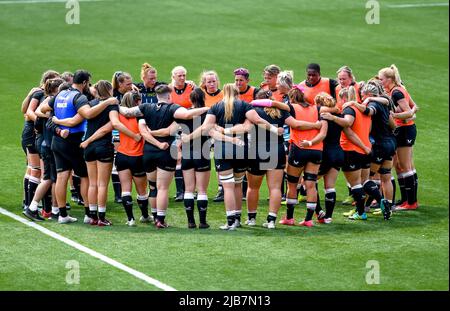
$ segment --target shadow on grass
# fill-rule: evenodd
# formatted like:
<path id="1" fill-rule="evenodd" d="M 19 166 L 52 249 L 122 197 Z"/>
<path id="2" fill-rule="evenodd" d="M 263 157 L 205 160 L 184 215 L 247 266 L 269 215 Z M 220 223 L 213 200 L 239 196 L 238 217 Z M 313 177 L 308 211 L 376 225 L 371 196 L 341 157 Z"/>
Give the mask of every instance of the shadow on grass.
<path id="1" fill-rule="evenodd" d="M 293 237 L 297 236 L 302 237 L 347 235 L 371 233 L 383 231 L 387 231 L 391 234 L 395 234 L 395 231 L 409 228 L 419 227 L 442 223 L 443 228 L 448 228 L 448 210 L 442 207 L 430 206 L 421 206 L 418 210 L 412 211 L 405 211 L 395 212 L 390 221 L 385 221 L 382 216 L 374 216 L 370 213 L 367 221 L 354 221 L 342 216 L 342 212 L 346 211 L 345 207 L 338 207 L 335 211 L 332 224 L 318 224 L 315 220 L 315 226 L 311 228 L 297 226 L 285 226 L 278 224 L 276 229 L 267 229 L 262 227 L 262 223 L 265 216 L 260 217 L 257 226 L 251 227 L 243 224 L 242 227 L 232 231 L 221 230 L 219 227 L 222 223 L 216 220 L 209 222 L 211 226 L 209 229 L 188 229 L 185 224 L 180 225 L 178 221 L 175 225 L 170 225 L 170 218 L 169 221 L 169 228 L 163 229 L 158 229 L 152 224 L 139 224 L 135 227 L 129 227 L 122 221 L 118 221 L 117 213 L 114 213 L 112 219 L 115 225 L 108 227 L 89 226 L 82 223 L 83 211 L 76 207 L 71 213 L 80 220 L 76 223 L 63 226 L 64 231 L 73 227 L 88 232 L 96 233 L 100 231 L 129 234 L 139 234 L 146 233 L 159 235 L 161 234 L 179 236 L 180 234 L 189 235 L 212 236 L 251 236 L 256 237 L 260 236 L 265 237 Z M 53 221 L 47 221 L 37 223 L 50 229 L 60 227 Z M 296 219 L 303 217 L 305 210 L 302 208 L 297 208 L 295 213 Z M 5 206 L 8 210 L 12 211 L 21 216 L 24 216 L 15 208 Z M 279 213 L 280 215 L 284 212 L 282 207 Z M 175 210 L 179 207 L 173 207 Z"/>

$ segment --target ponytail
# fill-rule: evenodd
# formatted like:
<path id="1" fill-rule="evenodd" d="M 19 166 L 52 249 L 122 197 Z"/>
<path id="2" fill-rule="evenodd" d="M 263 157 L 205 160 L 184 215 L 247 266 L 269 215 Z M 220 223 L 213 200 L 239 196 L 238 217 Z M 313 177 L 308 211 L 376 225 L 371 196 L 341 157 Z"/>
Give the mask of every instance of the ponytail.
<path id="1" fill-rule="evenodd" d="M 330 107 L 331 108 L 335 107 L 336 103 L 333 97 L 327 93 L 323 92 L 319 92 L 314 99 L 315 104 L 318 106 Z"/>
<path id="2" fill-rule="evenodd" d="M 131 75 L 129 73 L 120 71 L 116 71 L 113 75 L 111 83 L 112 85 L 113 90 L 118 90 L 119 88 L 119 84 L 124 82 L 127 79 L 131 79 Z"/>
<path id="3" fill-rule="evenodd" d="M 357 101 L 356 92 L 355 88 L 353 86 L 349 86 L 349 87 L 341 89 L 341 90 L 338 95 L 340 99 L 346 99 L 346 102 L 355 101 Z"/>
<path id="4" fill-rule="evenodd" d="M 141 68 L 141 81 L 147 73 L 150 72 L 157 74 L 157 70 L 154 67 L 147 63 L 144 63 Z"/>
<path id="5" fill-rule="evenodd" d="M 386 78 L 388 78 L 392 80 L 395 86 L 400 86 L 404 87 L 401 79 L 399 71 L 396 65 L 394 64 L 393 64 L 389 67 L 384 68 L 379 71 L 379 75 L 383 75 Z"/>
<path id="6" fill-rule="evenodd" d="M 224 95 L 223 99 L 225 112 L 225 121 L 230 121 L 233 116 L 233 111 L 234 101 L 238 98 L 239 94 L 239 91 L 235 84 L 230 83 L 226 84 L 225 84 L 223 89 Z"/>
<path id="7" fill-rule="evenodd" d="M 392 64 L 390 67 L 394 74 L 395 83 L 397 86 L 401 86 L 402 85 L 402 81 L 400 76 L 399 71 L 395 64 Z"/>
<path id="8" fill-rule="evenodd" d="M 47 79 L 44 85 L 44 93 L 46 96 L 50 96 L 57 91 L 60 85 L 64 83 L 64 80 L 60 78 L 56 78 L 52 79 Z"/>

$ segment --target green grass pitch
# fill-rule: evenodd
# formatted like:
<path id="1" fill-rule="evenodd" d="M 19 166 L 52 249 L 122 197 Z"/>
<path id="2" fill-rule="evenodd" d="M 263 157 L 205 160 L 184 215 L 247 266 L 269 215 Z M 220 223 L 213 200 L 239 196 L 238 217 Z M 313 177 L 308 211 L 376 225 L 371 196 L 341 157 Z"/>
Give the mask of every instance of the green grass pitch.
<path id="1" fill-rule="evenodd" d="M 121 1 L 80 2 L 80 25 L 65 24 L 66 9 L 63 3 L 0 4 L 0 155 L 0 207 L 21 214 L 21 192 L 25 161 L 20 145 L 20 136 L 23 124 L 19 106 L 29 89 L 38 83 L 41 73 L 49 68 L 61 71 L 83 68 L 93 73 L 93 80 L 110 79 L 115 70 L 128 70 L 137 82 L 141 63 L 148 62 L 158 69 L 159 80 L 170 81 L 170 70 L 177 65 L 184 65 L 188 71 L 188 78 L 197 81 L 203 69 L 216 69 L 222 83 L 231 82 L 233 69 L 242 66 L 249 68 L 254 86 L 262 80 L 262 68 L 272 63 L 294 70 L 296 83 L 303 81 L 305 66 L 311 62 L 321 63 L 323 76 L 334 77 L 337 69 L 344 64 L 351 66 L 359 80 L 365 80 L 375 75 L 379 69 L 395 63 L 399 68 L 406 86 L 421 109 L 417 115 L 418 137 L 413 151 L 419 178 L 420 210 L 395 214 L 389 223 L 373 216 L 366 222 L 351 223 L 340 214 L 348 209 L 339 204 L 346 194 L 343 178 L 339 179 L 337 204 L 333 225 L 319 225 L 313 228 L 283 227 L 270 231 L 260 227 L 267 214 L 267 190 L 263 187 L 256 228 L 243 228 L 233 232 L 223 232 L 217 227 L 225 221 L 223 204 L 209 203 L 210 230 L 187 230 L 183 206 L 171 199 L 167 218 L 172 228 L 161 231 L 145 224 L 132 229 L 126 226 L 123 208 L 109 199 L 108 214 L 115 226 L 108 228 L 89 227 L 79 223 L 67 226 L 46 222 L 43 226 L 180 290 L 448 290 L 448 81 L 448 7 L 391 8 L 388 4 L 421 3 L 425 0 L 403 0 L 381 1 L 380 25 L 369 25 L 364 21 L 367 11 L 364 1 L 252 1 L 248 0 L 212 1 L 156 1 L 133 0 Z M 0 214 L 0 290 L 157 290 L 159 289 Z M 380 266 L 380 285 L 366 284 L 366 262 L 377 259 Z M 65 263 L 76 259 L 80 264 L 80 284 L 67 284 Z M 304 217 L 305 205 L 296 209 L 296 218 Z M 211 199 L 215 193 L 216 185 L 213 179 L 208 192 Z M 83 210 L 76 206 L 71 213 L 81 218 Z M 282 206 L 279 217 L 285 212 Z"/>

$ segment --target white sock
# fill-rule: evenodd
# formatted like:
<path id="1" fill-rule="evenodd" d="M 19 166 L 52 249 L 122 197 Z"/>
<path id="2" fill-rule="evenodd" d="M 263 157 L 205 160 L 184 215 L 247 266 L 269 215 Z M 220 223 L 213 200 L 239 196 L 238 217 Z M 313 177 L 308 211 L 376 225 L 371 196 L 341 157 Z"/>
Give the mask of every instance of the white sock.
<path id="1" fill-rule="evenodd" d="M 30 210 L 34 212 L 35 211 L 38 209 L 38 202 L 37 202 L 33 200 L 30 204 L 29 207 Z"/>

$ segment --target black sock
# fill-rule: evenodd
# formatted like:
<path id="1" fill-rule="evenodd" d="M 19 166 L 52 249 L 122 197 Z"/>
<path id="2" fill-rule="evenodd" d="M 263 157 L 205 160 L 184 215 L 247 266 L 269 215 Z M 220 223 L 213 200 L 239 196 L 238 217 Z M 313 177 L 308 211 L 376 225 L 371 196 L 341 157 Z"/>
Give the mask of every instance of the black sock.
<path id="1" fill-rule="evenodd" d="M 248 212 L 248 217 L 249 221 L 251 219 L 256 219 L 257 213 L 258 212 Z"/>
<path id="2" fill-rule="evenodd" d="M 90 210 L 90 212 L 89 217 L 95 220 L 98 220 L 98 209 L 94 209 L 96 210 Z"/>
<path id="3" fill-rule="evenodd" d="M 50 213 L 52 209 L 52 191 L 51 186 L 50 188 L 45 195 L 42 201 L 43 203 L 43 208 L 46 213 Z"/>
<path id="4" fill-rule="evenodd" d="M 242 184 L 242 188 L 243 198 L 246 198 L 248 184 L 247 177 L 245 174 L 244 177 Z"/>
<path id="5" fill-rule="evenodd" d="M 334 209 L 336 201 L 336 192 L 334 191 L 332 191 L 325 194 L 325 205 L 326 213 L 325 218 L 332 218 L 332 216 Z"/>
<path id="6" fill-rule="evenodd" d="M 29 206 L 30 204 L 28 197 L 29 180 L 28 177 L 24 177 L 23 185 L 24 189 L 24 204 L 25 206 Z"/>
<path id="7" fill-rule="evenodd" d="M 348 195 L 351 196 L 352 194 L 351 187 L 347 186 L 348 190 Z"/>
<path id="8" fill-rule="evenodd" d="M 391 181 L 393 187 L 393 191 L 392 202 L 395 203 L 396 189 L 396 184 L 394 176 L 393 178 L 392 176 Z"/>
<path id="9" fill-rule="evenodd" d="M 410 175 L 410 176 L 405 177 L 405 188 L 407 199 L 408 204 L 410 204 L 411 205 L 415 203 L 415 179 L 414 175 Z"/>
<path id="10" fill-rule="evenodd" d="M 317 198 L 316 207 L 315 211 L 316 215 L 320 215 L 319 214 L 322 209 L 321 205 L 320 200 L 319 192 L 317 188 L 318 188 L 317 183 L 316 184 Z"/>
<path id="11" fill-rule="evenodd" d="M 267 221 L 268 223 L 272 221 L 275 222 L 276 222 L 277 217 L 275 216 L 273 216 L 269 214 L 267 217 Z"/>
<path id="12" fill-rule="evenodd" d="M 284 172 L 283 175 L 281 185 L 281 191 L 282 197 L 285 193 L 285 184 L 287 176 L 286 172 Z"/>
<path id="13" fill-rule="evenodd" d="M 417 202 L 418 200 L 417 196 L 418 192 L 418 176 L 416 172 L 414 174 L 415 183 L 414 186 L 414 202 Z"/>
<path id="14" fill-rule="evenodd" d="M 376 183 L 372 180 L 368 180 L 364 185 L 363 188 L 365 192 L 365 193 L 369 195 L 369 199 L 371 197 L 376 200 L 379 205 L 381 202 L 381 194 L 379 188 Z"/>
<path id="15" fill-rule="evenodd" d="M 106 216 L 106 212 L 99 212 L 98 215 L 99 219 L 103 221 L 104 221 Z"/>
<path id="16" fill-rule="evenodd" d="M 157 212 L 155 211 L 156 212 L 152 211 L 152 215 L 155 222 L 157 219 Z"/>
<path id="17" fill-rule="evenodd" d="M 207 199 L 205 200 L 197 200 L 197 205 L 199 212 L 199 217 L 200 223 L 204 224 L 206 223 L 207 209 L 208 205 L 208 201 Z"/>
<path id="18" fill-rule="evenodd" d="M 241 220 L 241 212 L 239 211 L 240 212 L 235 212 L 234 218 L 240 222 Z"/>
<path id="19" fill-rule="evenodd" d="M 185 211 L 187 216 L 188 222 L 189 223 L 195 223 L 194 212 L 194 204 L 195 206 L 194 199 L 192 198 L 185 198 L 184 201 Z"/>
<path id="20" fill-rule="evenodd" d="M 80 177 L 73 175 L 72 176 L 72 182 L 74 189 L 75 193 L 77 194 L 77 198 L 81 199 L 80 189 L 81 181 Z"/>
<path id="21" fill-rule="evenodd" d="M 112 185 L 114 190 L 115 198 L 121 198 L 121 189 L 120 180 L 118 174 L 113 174 L 111 175 Z"/>
<path id="22" fill-rule="evenodd" d="M 299 193 L 301 195 L 303 196 L 306 196 L 307 194 L 306 189 L 302 183 L 300 186 L 301 187 L 297 189 L 297 197 Z"/>
<path id="23" fill-rule="evenodd" d="M 39 184 L 34 182 L 35 181 L 29 180 L 28 187 L 28 194 L 27 192 L 28 198 L 28 202 L 31 203 L 33 201 L 34 195 Z"/>
<path id="24" fill-rule="evenodd" d="M 405 178 L 401 177 L 398 177 L 398 181 L 400 189 L 401 199 L 400 198 L 400 203 L 406 202 L 407 200 L 407 194 L 405 188 Z"/>
<path id="25" fill-rule="evenodd" d="M 232 215 L 227 215 L 227 222 L 228 226 L 232 226 L 235 222 L 235 216 L 234 214 Z"/>
<path id="26" fill-rule="evenodd" d="M 164 223 L 165 221 L 165 217 L 167 216 L 163 215 L 157 215 L 157 219 L 160 223 Z"/>
<path id="27" fill-rule="evenodd" d="M 139 207 L 141 211 L 141 213 L 144 218 L 148 218 L 149 216 L 148 211 L 148 207 L 149 201 L 148 203 L 148 198 L 144 199 L 139 199 L 138 197 L 137 202 Z M 123 198 L 122 199 L 123 201 Z"/>
<path id="28" fill-rule="evenodd" d="M 286 219 L 291 219 L 295 216 L 294 215 L 295 204 L 289 202 L 290 199 L 288 197 L 287 201 L 287 205 L 286 203 L 287 209 Z M 295 198 L 294 200 L 296 200 Z"/>
<path id="29" fill-rule="evenodd" d="M 126 195 L 121 197 L 122 199 L 122 204 L 125 210 L 127 217 L 129 221 L 133 219 L 134 219 L 133 210 L 133 201 L 131 195 Z"/>
<path id="30" fill-rule="evenodd" d="M 91 213 L 90 212 L 89 206 L 84 206 L 85 211 L 85 215 L 89 217 L 90 217 Z"/>
<path id="31" fill-rule="evenodd" d="M 71 198 L 75 199 L 73 200 L 78 200 L 79 196 L 79 194 L 76 189 L 75 187 L 71 187 L 70 190 L 71 194 Z"/>
<path id="32" fill-rule="evenodd" d="M 305 203 L 307 204 L 307 211 L 305 219 L 305 221 L 309 221 L 313 219 L 312 218 L 317 207 L 318 206 L 315 206 L 311 208 L 309 206 L 313 204 L 316 205 L 316 202 L 309 202 Z"/>
<path id="33" fill-rule="evenodd" d="M 364 212 L 364 205 L 366 196 L 365 195 L 363 188 L 362 187 L 360 188 L 352 189 L 352 194 L 353 198 L 356 202 L 356 208 L 359 215 L 362 215 Z"/>
<path id="34" fill-rule="evenodd" d="M 67 212 L 66 207 L 59 207 L 59 215 L 62 217 L 66 217 L 68 216 Z"/>
<path id="35" fill-rule="evenodd" d="M 175 172 L 175 176 L 176 192 L 178 194 L 184 193 L 184 183 L 182 171 L 181 169 L 177 169 Z"/>

